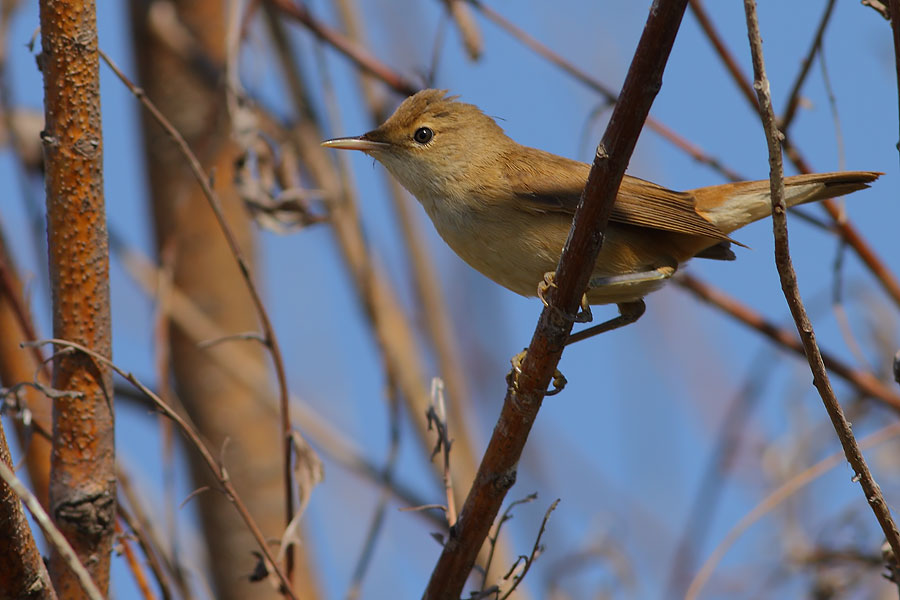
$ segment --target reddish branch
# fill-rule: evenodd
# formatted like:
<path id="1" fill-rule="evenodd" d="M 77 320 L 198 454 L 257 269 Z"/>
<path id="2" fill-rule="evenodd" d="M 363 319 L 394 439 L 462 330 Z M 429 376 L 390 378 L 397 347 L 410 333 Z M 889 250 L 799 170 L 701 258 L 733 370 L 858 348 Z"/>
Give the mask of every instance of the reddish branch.
<path id="1" fill-rule="evenodd" d="M 900 2 L 896 1 L 888 2 L 888 7 L 892 31 L 892 36 L 895 54 L 895 65 L 898 89 L 898 104 L 900 104 Z"/>
<path id="2" fill-rule="evenodd" d="M 377 59 L 364 48 L 339 32 L 318 21 L 304 5 L 286 0 L 266 0 L 286 16 L 302 24 L 314 35 L 332 46 L 362 69 L 384 81 L 394 89 L 406 95 L 412 95 L 421 87 L 398 74 L 388 66 Z"/>
<path id="3" fill-rule="evenodd" d="M 900 572 L 897 562 L 900 557 L 900 534 L 880 489 L 870 471 L 831 385 L 813 329 L 800 296 L 796 273 L 793 268 L 789 250 L 781 148 L 782 137 L 777 128 L 763 56 L 755 0 L 744 0 L 755 77 L 754 88 L 757 92 L 758 100 L 769 152 L 770 176 L 773 211 L 773 230 L 775 242 L 775 260 L 785 297 L 797 327 L 813 376 L 813 382 L 819 393 L 841 443 L 847 459 L 856 474 L 854 480 L 859 482 L 891 548 L 894 559 L 889 564 L 893 580 L 897 583 Z"/>
<path id="4" fill-rule="evenodd" d="M 687 0 L 659 0 L 654 2 L 620 96 L 598 150 L 568 239 L 557 269 L 557 288 L 550 295 L 550 304 L 542 312 L 519 374 L 513 377 L 504 400 L 502 411 L 474 482 L 456 523 L 451 531 L 424 595 L 427 600 L 459 598 L 466 580 L 507 492 L 515 482 L 516 466 L 549 384 L 553 377 L 602 243 L 603 235 L 619 185 L 653 101 L 661 85 L 663 71 L 686 7 Z"/>
<path id="5" fill-rule="evenodd" d="M 0 596 L 7 598 L 22 598 L 30 600 L 48 600 L 56 598 L 40 553 L 28 525 L 19 497 L 8 484 L 0 479 L 0 540 L 4 540 L 0 546 Z M 3 429 L 0 426 L 0 461 L 12 472 L 13 466 Z"/>
<path id="6" fill-rule="evenodd" d="M 804 348 L 800 340 L 792 332 L 769 321 L 761 314 L 738 300 L 688 274 L 683 274 L 675 280 L 682 287 L 692 292 L 699 298 L 713 305 L 735 319 L 765 336 L 777 345 L 805 357 Z M 900 411 L 900 394 L 887 386 L 871 373 L 853 368 L 832 355 L 823 352 L 822 356 L 826 368 L 852 385 L 861 393 L 879 400 L 895 410 Z"/>
<path id="7" fill-rule="evenodd" d="M 74 341 L 105 357 L 111 356 L 107 237 L 102 172 L 102 141 L 95 4 L 93 0 L 41 0 L 40 9 L 42 48 L 40 63 L 44 75 L 45 129 L 43 133 L 49 262 L 53 302 L 53 331 L 56 338 Z M 53 385 L 57 389 L 81 392 L 78 397 L 61 397 L 54 402 L 50 495 L 51 514 L 100 589 L 107 590 L 116 501 L 114 439 L 112 399 L 112 373 L 108 367 L 83 354 L 68 353 L 55 359 Z M 80 595 L 81 587 L 58 552 L 52 551 L 50 563 L 51 576 L 60 595 L 68 598 Z"/>
<path id="8" fill-rule="evenodd" d="M 845 214 L 833 200 L 825 200 L 821 204 L 828 213 L 841 237 L 856 253 L 894 302 L 900 306 L 900 282 L 875 252 L 861 234 L 847 219 Z M 793 144 L 786 130 L 781 132 L 781 143 L 788 157 L 801 174 L 814 172 L 811 167 Z M 704 26 L 704 31 L 716 49 L 720 58 L 726 66 L 733 62 L 724 44 L 719 39 L 710 23 L 708 29 Z M 728 69 L 739 89 L 744 90 L 750 85 L 739 70 Z M 699 16 L 703 9 L 698 0 L 692 0 L 692 7 Z M 744 94 L 753 109 L 757 111 L 757 103 L 755 97 Z M 896 2 L 891 2 L 892 10 L 900 12 Z M 895 48 L 900 42 L 895 26 Z M 824 31 L 824 25 L 821 25 L 817 37 Z M 827 24 L 827 20 L 823 16 L 822 24 Z M 900 74 L 900 65 L 897 72 Z"/>

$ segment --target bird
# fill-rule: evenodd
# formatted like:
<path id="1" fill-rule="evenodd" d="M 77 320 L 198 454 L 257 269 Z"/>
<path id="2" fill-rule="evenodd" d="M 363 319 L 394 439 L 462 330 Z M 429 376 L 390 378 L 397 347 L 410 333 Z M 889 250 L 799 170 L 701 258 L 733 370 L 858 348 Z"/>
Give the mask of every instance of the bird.
<path id="1" fill-rule="evenodd" d="M 446 90 L 424 89 L 405 99 L 385 122 L 362 136 L 323 140 L 324 147 L 361 151 L 379 161 L 396 180 L 420 202 L 441 238 L 469 265 L 503 287 L 524 296 L 541 296 L 552 283 L 554 274 L 590 169 L 591 165 L 519 144 L 510 138 L 498 124 L 475 105 L 462 102 Z M 589 305 L 617 304 L 620 316 L 607 322 L 603 331 L 636 321 L 645 311 L 643 297 L 663 286 L 691 258 L 735 260 L 732 244 L 744 246 L 729 236 L 734 230 L 771 215 L 770 181 L 742 181 L 678 191 L 626 174 L 621 182 L 599 254 L 594 265 L 582 305 L 589 316 Z M 865 170 L 791 176 L 784 178 L 785 200 L 788 207 L 840 196 L 866 188 L 882 174 Z"/>

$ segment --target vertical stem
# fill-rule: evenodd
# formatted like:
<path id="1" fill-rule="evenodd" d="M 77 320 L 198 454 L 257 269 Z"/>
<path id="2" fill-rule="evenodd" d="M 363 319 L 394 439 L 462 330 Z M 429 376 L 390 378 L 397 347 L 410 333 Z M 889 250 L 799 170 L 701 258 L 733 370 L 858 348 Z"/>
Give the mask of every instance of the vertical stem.
<path id="1" fill-rule="evenodd" d="M 44 75 L 45 113 L 44 149 L 49 265 L 53 303 L 53 336 L 77 342 L 106 357 L 111 357 L 107 234 L 103 193 L 101 112 L 100 106 L 95 0 L 40 0 L 40 21 L 42 36 L 41 67 Z M 51 515 L 100 589 L 108 589 L 110 554 L 113 542 L 116 491 L 111 370 L 82 353 L 68 352 L 59 354 L 54 362 L 53 387 L 80 392 L 79 396 L 59 398 L 54 401 L 50 496 Z M 50 561 L 50 574 L 61 597 L 80 598 L 83 590 L 59 553 L 53 550 Z"/>
<path id="2" fill-rule="evenodd" d="M 754 88 L 758 94 L 760 114 L 766 137 L 769 155 L 775 261 L 784 295 L 797 327 L 816 387 L 839 439 L 847 459 L 855 473 L 853 480 L 859 483 L 893 553 L 893 558 L 887 561 L 892 580 L 897 584 L 900 573 L 897 562 L 900 557 L 900 533 L 892 517 L 890 509 L 864 458 L 847 419 L 831 385 L 813 329 L 800 295 L 797 277 L 790 256 L 787 224 L 781 143 L 785 137 L 777 128 L 765 66 L 755 0 L 744 0 L 746 17 L 754 70 Z"/>

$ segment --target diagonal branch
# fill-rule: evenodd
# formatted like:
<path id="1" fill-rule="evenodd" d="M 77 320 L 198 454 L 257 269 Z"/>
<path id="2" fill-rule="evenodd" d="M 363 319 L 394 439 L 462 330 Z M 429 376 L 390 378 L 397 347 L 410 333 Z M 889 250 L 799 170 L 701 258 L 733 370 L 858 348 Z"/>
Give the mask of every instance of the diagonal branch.
<path id="1" fill-rule="evenodd" d="M 500 416 L 471 489 L 434 570 L 424 595 L 427 600 L 457 599 L 507 492 L 515 482 L 516 466 L 564 348 L 602 243 L 604 231 L 623 175 L 653 101 L 661 86 L 662 74 L 686 8 L 687 0 L 659 0 L 654 2 L 625 81 L 620 97 L 598 149 L 565 247 L 557 269 L 557 289 L 550 294 L 550 303 L 542 312 L 518 376 L 512 375 Z"/>
<path id="2" fill-rule="evenodd" d="M 786 300 L 796 324 L 813 376 L 813 382 L 819 393 L 838 436 L 847 459 L 856 474 L 854 479 L 859 482 L 893 552 L 893 564 L 888 565 L 894 581 L 898 582 L 899 569 L 896 561 L 900 556 L 900 534 L 881 491 L 869 469 L 831 385 L 816 339 L 814 331 L 803 304 L 789 250 L 781 148 L 782 136 L 777 128 L 763 56 L 755 0 L 744 0 L 755 77 L 754 86 L 758 96 L 761 116 L 768 146 L 770 170 L 770 182 L 773 210 L 773 230 L 775 242 L 775 261 Z"/>

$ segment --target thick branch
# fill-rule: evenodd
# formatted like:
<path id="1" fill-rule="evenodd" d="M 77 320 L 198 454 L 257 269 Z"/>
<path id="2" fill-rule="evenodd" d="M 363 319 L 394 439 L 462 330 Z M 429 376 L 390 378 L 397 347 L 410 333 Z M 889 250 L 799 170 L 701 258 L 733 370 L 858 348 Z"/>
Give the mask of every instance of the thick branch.
<path id="1" fill-rule="evenodd" d="M 77 342 L 105 357 L 111 356 L 107 237 L 102 172 L 102 143 L 95 1 L 91 0 L 41 0 L 40 7 L 42 50 L 40 63 L 44 74 L 45 111 L 44 150 L 49 261 L 53 302 L 53 329 L 55 337 Z M 115 511 L 115 469 L 111 370 L 87 356 L 69 353 L 56 359 L 54 366 L 53 388 L 81 393 L 54 401 L 50 502 L 52 516 L 101 591 L 107 590 Z M 69 598 L 81 594 L 81 587 L 59 552 L 52 552 L 49 572 L 60 595 Z"/>

